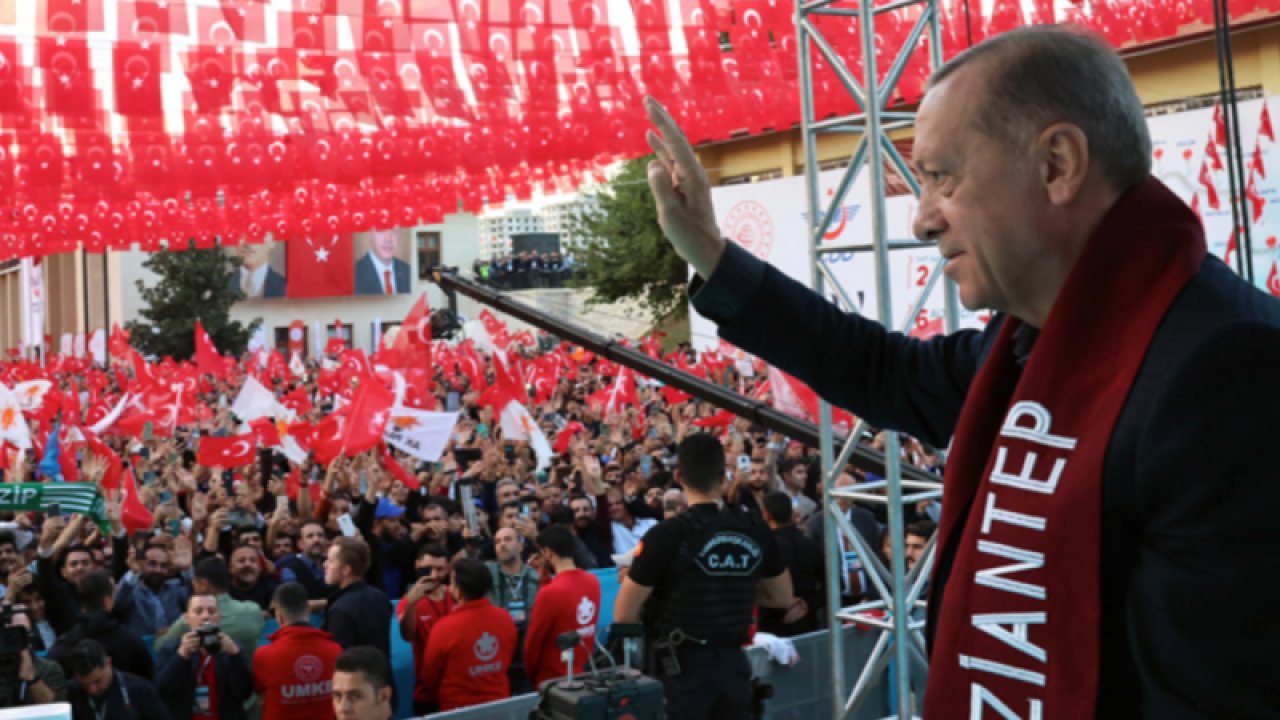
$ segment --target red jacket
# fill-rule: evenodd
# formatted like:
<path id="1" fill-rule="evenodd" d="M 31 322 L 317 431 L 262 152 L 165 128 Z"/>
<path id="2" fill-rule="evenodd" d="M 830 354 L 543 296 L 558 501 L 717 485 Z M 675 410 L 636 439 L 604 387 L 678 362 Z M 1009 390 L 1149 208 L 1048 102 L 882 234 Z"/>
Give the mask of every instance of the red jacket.
<path id="1" fill-rule="evenodd" d="M 328 632 L 305 625 L 292 625 L 280 629 L 269 637 L 269 644 L 261 646 L 254 654 L 252 668 L 255 689 L 264 696 L 263 720 L 330 720 L 334 717 L 331 696 L 331 683 L 336 661 L 342 650 Z"/>
<path id="2" fill-rule="evenodd" d="M 536 689 L 543 681 L 566 676 L 565 667 L 557 641 L 558 635 L 576 630 L 582 639 L 580 645 L 574 649 L 574 673 L 583 672 L 595 647 L 595 636 L 601 592 L 599 580 L 591 573 L 577 568 L 557 573 L 552 581 L 539 590 L 527 633 L 524 657 L 527 674 Z"/>
<path id="3" fill-rule="evenodd" d="M 406 607 L 407 597 L 401 598 L 396 611 L 397 617 L 401 619 L 407 610 L 416 613 L 415 633 L 412 639 L 415 674 L 414 701 L 421 703 L 430 703 L 436 701 L 434 689 L 427 684 L 425 676 L 426 664 L 426 651 L 428 639 L 435 626 L 448 614 L 452 611 L 455 605 L 452 595 L 446 588 L 443 598 L 437 601 L 424 596 L 412 609 Z"/>
<path id="4" fill-rule="evenodd" d="M 517 629 L 509 614 L 483 598 L 459 605 L 433 629 L 428 640 L 423 673 L 419 674 L 420 682 L 437 694 L 441 711 L 504 699 L 511 695 L 507 672 L 515 652 L 517 643 Z"/>

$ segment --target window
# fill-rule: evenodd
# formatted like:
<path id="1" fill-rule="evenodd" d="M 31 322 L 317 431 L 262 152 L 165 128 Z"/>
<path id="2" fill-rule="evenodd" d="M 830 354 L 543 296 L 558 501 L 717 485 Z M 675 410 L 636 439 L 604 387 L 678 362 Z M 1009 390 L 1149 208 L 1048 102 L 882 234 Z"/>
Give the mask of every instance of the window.
<path id="1" fill-rule="evenodd" d="M 381 335 L 379 339 L 381 346 L 386 347 L 390 347 L 387 341 L 388 336 L 394 337 L 398 332 L 396 329 L 402 324 L 399 320 L 392 322 L 382 322 L 380 328 Z M 370 337 L 374 338 L 376 335 L 373 328 L 373 323 L 371 323 L 371 328 Z M 377 352 L 381 347 L 374 346 L 373 352 Z"/>
<path id="2" fill-rule="evenodd" d="M 284 356 L 286 360 L 290 360 L 290 332 L 292 328 L 288 326 L 283 326 L 274 328 L 274 348 L 280 352 Z M 302 354 L 305 358 L 308 352 L 307 340 L 308 342 L 309 329 L 305 326 L 298 328 L 300 337 L 296 338 L 300 343 L 302 350 Z"/>
<path id="3" fill-rule="evenodd" d="M 353 326 L 349 323 L 345 323 L 337 324 L 331 323 L 326 325 L 326 337 L 330 339 L 335 338 L 340 338 L 348 348 L 352 348 Z"/>
<path id="4" fill-rule="evenodd" d="M 429 279 L 429 271 L 442 263 L 441 233 L 434 231 L 417 232 L 417 244 L 419 275 L 421 279 Z"/>

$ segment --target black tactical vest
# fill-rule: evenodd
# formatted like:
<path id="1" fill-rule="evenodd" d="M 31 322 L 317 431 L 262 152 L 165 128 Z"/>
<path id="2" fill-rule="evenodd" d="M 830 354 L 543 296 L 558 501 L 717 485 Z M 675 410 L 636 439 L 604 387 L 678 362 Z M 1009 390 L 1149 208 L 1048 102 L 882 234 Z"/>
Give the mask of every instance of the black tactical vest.
<path id="1" fill-rule="evenodd" d="M 737 647 L 747 642 L 757 587 L 764 561 L 763 550 L 757 539 L 770 532 L 758 517 L 739 508 L 727 506 L 719 510 L 696 506 L 670 520 L 679 526 L 684 539 L 674 561 L 658 583 L 646 606 L 645 621 L 647 633 L 651 639 L 665 638 L 677 628 L 696 641 L 706 641 L 710 646 Z"/>

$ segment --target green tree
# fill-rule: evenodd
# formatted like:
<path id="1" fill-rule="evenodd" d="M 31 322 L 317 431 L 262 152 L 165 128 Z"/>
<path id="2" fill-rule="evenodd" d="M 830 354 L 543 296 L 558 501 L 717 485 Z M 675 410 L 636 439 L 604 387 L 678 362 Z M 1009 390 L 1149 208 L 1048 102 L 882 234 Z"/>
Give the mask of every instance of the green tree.
<path id="1" fill-rule="evenodd" d="M 688 267 L 665 238 L 658 224 L 655 202 L 647 184 L 647 167 L 652 155 L 625 162 L 621 171 L 607 186 L 595 194 L 599 207 L 584 212 L 569 222 L 569 235 L 582 239 L 575 252 L 586 276 L 575 284 L 593 291 L 588 303 L 600 304 L 626 300 L 640 301 L 655 323 L 681 318 L 687 314 L 685 295 Z"/>
<path id="2" fill-rule="evenodd" d="M 230 318 L 230 310 L 234 302 L 242 298 L 244 293 L 228 284 L 228 255 L 220 248 L 198 250 L 191 247 L 181 251 L 162 251 L 151 254 L 142 265 L 158 276 L 157 282 L 149 288 L 140 280 L 136 284 L 146 305 L 140 314 L 145 319 L 127 322 L 131 344 L 144 354 L 181 359 L 192 357 L 195 349 L 194 331 L 196 320 L 200 321 L 221 353 L 237 356 L 245 352 L 250 337 L 262 320 L 256 319 L 247 326 Z M 232 256 L 230 260 L 235 269 L 239 267 L 241 258 Z"/>

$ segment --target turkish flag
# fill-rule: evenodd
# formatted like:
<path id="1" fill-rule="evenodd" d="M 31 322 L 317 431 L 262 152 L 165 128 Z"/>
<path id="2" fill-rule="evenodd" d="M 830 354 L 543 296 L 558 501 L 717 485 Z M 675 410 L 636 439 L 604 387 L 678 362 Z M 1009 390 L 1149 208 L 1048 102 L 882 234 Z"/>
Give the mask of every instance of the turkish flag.
<path id="1" fill-rule="evenodd" d="M 354 290 L 352 236 L 346 233 L 326 233 L 316 238 L 292 239 L 287 244 L 288 260 L 287 297 L 319 297 L 350 296 Z"/>
<path id="2" fill-rule="evenodd" d="M 568 423 L 556 436 L 553 448 L 557 453 L 563 454 L 569 451 L 569 447 L 574 437 L 578 434 L 586 432 L 585 426 L 580 422 L 575 420 Z"/>
<path id="3" fill-rule="evenodd" d="M 100 0 L 45 0 L 45 23 L 42 34 L 46 32 L 51 35 L 58 34 L 82 34 L 90 32 L 101 32 L 104 27 L 103 8 Z"/>
<path id="4" fill-rule="evenodd" d="M 363 351 L 359 349 L 344 350 L 340 357 L 339 377 L 343 385 L 350 385 L 353 380 L 363 383 L 373 378 L 369 362 Z"/>
<path id="5" fill-rule="evenodd" d="M 660 391 L 663 397 L 669 405 L 677 405 L 688 401 L 693 397 L 689 394 L 669 385 L 664 385 Z"/>
<path id="6" fill-rule="evenodd" d="M 197 320 L 195 330 L 195 352 L 198 369 L 203 374 L 209 374 L 219 378 L 223 377 L 226 369 L 221 356 L 218 352 L 211 339 L 199 320 Z"/>
<path id="7" fill-rule="evenodd" d="M 317 461 L 323 465 L 327 465 L 333 460 L 342 454 L 345 448 L 344 443 L 344 429 L 347 422 L 347 415 L 345 410 L 331 413 L 315 425 L 311 435 L 311 446 Z"/>
<path id="8" fill-rule="evenodd" d="M 197 46 L 197 51 L 187 53 L 185 59 L 187 74 L 191 89 L 190 96 L 195 106 L 195 112 L 201 114 L 218 113 L 231 103 L 231 95 L 237 76 L 238 52 L 222 47 Z"/>
<path id="9" fill-rule="evenodd" d="M 96 108 L 93 73 L 86 39 L 62 36 L 54 37 L 39 37 L 39 62 L 45 73 L 45 110 L 53 114 L 78 115 L 91 115 Z"/>
<path id="10" fill-rule="evenodd" d="M 99 485 L 103 490 L 116 489 L 120 487 L 120 481 L 123 470 L 121 458 L 96 436 L 92 433 L 85 431 L 84 436 L 90 451 L 100 459 L 105 460 L 106 464 L 106 469 Z"/>
<path id="11" fill-rule="evenodd" d="M 247 466 L 254 462 L 256 445 L 256 437 L 252 434 L 224 437 L 206 436 L 200 439 L 197 455 L 197 463 L 207 467 L 222 467 L 226 468 Z"/>
<path id="12" fill-rule="evenodd" d="M 171 34 L 184 36 L 188 35 L 187 14 L 185 6 L 179 5 L 172 9 L 165 0 L 138 0 L 131 3 L 122 3 L 119 9 L 118 27 L 121 39 L 128 38 L 147 43 L 167 43 Z"/>
<path id="13" fill-rule="evenodd" d="M 0 39 L 0 113 L 7 114 L 17 112 L 22 105 L 23 67 L 20 62 L 21 51 L 16 41 L 11 39 Z"/>
<path id="14" fill-rule="evenodd" d="M 381 383 L 374 380 L 366 380 L 358 387 L 343 430 L 343 446 L 347 455 L 352 456 L 367 451 L 381 442 L 390 416 L 390 410 L 394 402 L 394 394 Z"/>
<path id="15" fill-rule="evenodd" d="M 133 472 L 131 469 L 125 473 L 123 487 L 123 497 L 121 507 L 121 521 L 127 532 L 131 534 L 135 534 L 140 531 L 150 529 L 154 522 L 154 516 L 140 500 Z"/>
<path id="16" fill-rule="evenodd" d="M 281 439 L 278 426 L 272 418 L 263 416 L 252 421 L 248 424 L 261 447 L 273 447 L 281 444 Z"/>
<path id="17" fill-rule="evenodd" d="M 163 112 L 161 89 L 161 78 L 164 69 L 159 46 L 119 41 L 114 47 L 114 76 L 116 113 L 127 116 L 160 116 Z"/>
<path id="18" fill-rule="evenodd" d="M 1258 133 L 1259 137 L 1265 137 L 1274 142 L 1276 139 L 1275 134 L 1270 117 L 1269 110 L 1265 99 L 1262 108 Z"/>
<path id="19" fill-rule="evenodd" d="M 430 351 L 432 338 L 430 320 L 430 311 L 427 294 L 423 292 L 404 319 L 392 348 L 403 353 L 413 349 L 418 349 Z"/>

